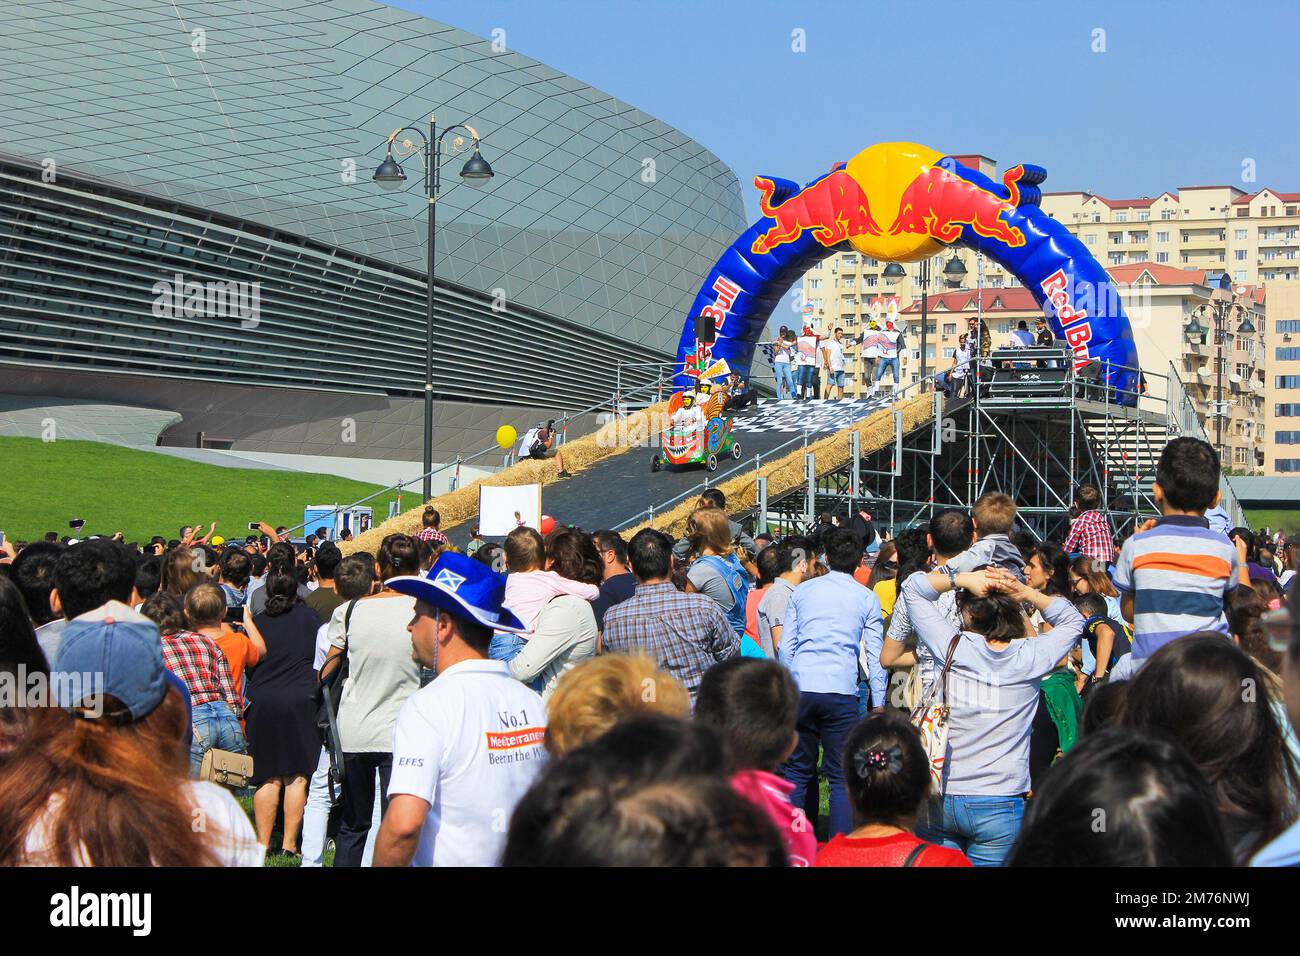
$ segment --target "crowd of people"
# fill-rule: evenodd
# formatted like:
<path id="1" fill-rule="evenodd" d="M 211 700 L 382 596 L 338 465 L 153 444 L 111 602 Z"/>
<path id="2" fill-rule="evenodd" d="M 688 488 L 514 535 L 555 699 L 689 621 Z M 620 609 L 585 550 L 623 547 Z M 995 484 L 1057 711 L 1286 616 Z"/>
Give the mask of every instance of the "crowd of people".
<path id="1" fill-rule="evenodd" d="M 769 866 L 1300 865 L 1300 601 L 1293 586 L 1300 540 L 1226 524 L 1214 451 L 1198 439 L 1176 438 L 1161 454 L 1153 493 L 1162 514 L 1134 528 L 1113 528 L 1097 488 L 1077 487 L 1068 532 L 1058 544 L 1026 532 L 1012 498 L 996 491 L 892 535 L 865 510 L 821 518 L 803 534 L 749 536 L 716 488 L 703 493 L 678 540 L 663 532 L 517 528 L 499 542 L 474 535 L 472 555 L 455 548 L 430 507 L 417 534 L 388 534 L 375 552 L 343 555 L 324 529 L 294 544 L 277 528 L 231 543 L 194 527 L 139 545 L 108 537 L 7 543 L 0 569 L 0 680 L 20 692 L 0 695 L 0 865 L 262 865 L 269 853 L 309 866 L 331 865 L 748 865 Z"/>

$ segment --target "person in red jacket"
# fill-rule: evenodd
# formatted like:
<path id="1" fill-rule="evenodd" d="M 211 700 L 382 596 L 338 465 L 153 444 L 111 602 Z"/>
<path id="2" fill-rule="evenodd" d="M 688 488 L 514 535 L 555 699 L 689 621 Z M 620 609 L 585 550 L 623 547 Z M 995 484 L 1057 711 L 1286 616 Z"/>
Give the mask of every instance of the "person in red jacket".
<path id="1" fill-rule="evenodd" d="M 891 710 L 872 715 L 853 728 L 847 739 L 843 763 L 848 792 L 858 826 L 849 834 L 837 834 L 817 853 L 817 867 L 969 867 L 972 863 L 958 850 L 927 843 L 912 833 L 917 813 L 930 792 L 930 765 L 918 733 L 905 717 Z"/>

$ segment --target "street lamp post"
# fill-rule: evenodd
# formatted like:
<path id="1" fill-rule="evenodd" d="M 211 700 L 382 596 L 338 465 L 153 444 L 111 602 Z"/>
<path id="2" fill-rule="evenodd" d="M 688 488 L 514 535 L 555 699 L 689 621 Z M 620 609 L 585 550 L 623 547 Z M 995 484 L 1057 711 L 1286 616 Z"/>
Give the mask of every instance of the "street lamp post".
<path id="1" fill-rule="evenodd" d="M 928 309 L 928 287 L 930 279 L 930 261 L 928 257 L 920 262 L 919 281 L 921 288 L 921 320 L 920 353 L 919 387 L 921 391 L 925 391 L 927 343 Z M 906 272 L 900 264 L 891 261 L 884 269 L 883 276 L 890 281 L 895 281 L 906 276 Z"/>
<path id="2" fill-rule="evenodd" d="M 463 166 L 460 176 L 470 186 L 480 186 L 495 175 L 480 151 L 480 137 L 476 130 L 467 124 L 454 124 L 438 135 L 435 115 L 430 114 L 428 135 L 416 127 L 403 127 L 393 132 L 386 140 L 386 156 L 372 176 L 374 182 L 389 190 L 400 188 L 407 182 L 406 172 L 392 154 L 396 142 L 400 156 L 408 157 L 418 152 L 423 163 L 427 202 L 427 263 L 428 279 L 426 309 L 425 377 L 424 388 L 423 497 L 426 502 L 432 498 L 433 378 L 436 204 L 439 196 L 443 138 L 453 130 L 464 129 L 472 138 L 474 153 Z M 397 137 L 404 132 L 410 132 L 420 136 L 419 146 L 409 137 L 397 144 Z M 452 156 L 464 147 L 464 138 L 458 135 L 452 142 Z"/>
<path id="3" fill-rule="evenodd" d="M 1244 316 L 1236 332 L 1247 335 L 1254 334 L 1256 330 L 1245 308 L 1236 300 L 1229 275 L 1225 272 L 1221 275 L 1212 292 L 1210 303 L 1201 306 L 1194 310 L 1184 332 L 1189 341 L 1193 341 L 1205 332 L 1198 320 L 1199 315 L 1208 311 L 1213 321 L 1216 366 L 1215 399 L 1213 406 L 1215 442 L 1215 451 L 1222 465 L 1223 459 L 1223 446 L 1222 433 L 1227 404 L 1223 395 L 1223 347 L 1227 338 L 1226 327 L 1230 317 L 1236 311 Z"/>

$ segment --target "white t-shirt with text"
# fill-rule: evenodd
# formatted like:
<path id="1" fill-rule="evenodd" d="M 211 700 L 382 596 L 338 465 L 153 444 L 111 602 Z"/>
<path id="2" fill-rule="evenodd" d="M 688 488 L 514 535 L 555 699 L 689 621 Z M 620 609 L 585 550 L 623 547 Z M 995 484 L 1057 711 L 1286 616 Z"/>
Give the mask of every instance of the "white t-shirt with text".
<path id="1" fill-rule="evenodd" d="M 496 866 L 501 862 L 509 821 L 515 807 L 544 765 L 545 708 L 540 696 L 513 678 L 506 661 L 464 660 L 446 669 L 435 680 L 410 696 L 402 706 L 394 727 L 389 799 L 404 793 L 430 804 L 412 866 Z"/>

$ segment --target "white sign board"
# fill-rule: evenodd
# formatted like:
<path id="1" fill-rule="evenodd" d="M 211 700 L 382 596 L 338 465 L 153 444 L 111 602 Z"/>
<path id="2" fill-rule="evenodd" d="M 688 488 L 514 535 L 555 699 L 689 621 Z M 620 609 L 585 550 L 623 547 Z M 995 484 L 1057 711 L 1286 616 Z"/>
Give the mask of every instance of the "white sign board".
<path id="1" fill-rule="evenodd" d="M 541 484 L 510 486 L 480 486 L 479 517 L 480 533 L 486 537 L 507 535 L 517 527 L 524 526 L 540 530 L 541 512 Z"/>

